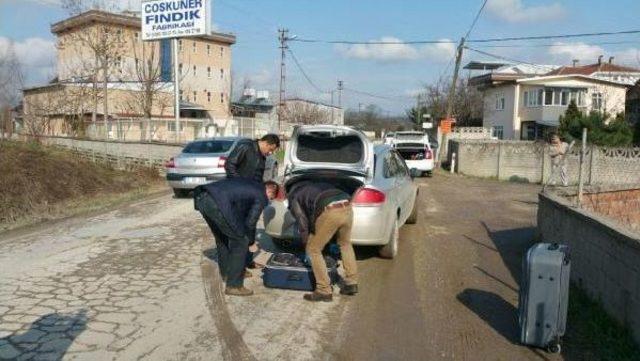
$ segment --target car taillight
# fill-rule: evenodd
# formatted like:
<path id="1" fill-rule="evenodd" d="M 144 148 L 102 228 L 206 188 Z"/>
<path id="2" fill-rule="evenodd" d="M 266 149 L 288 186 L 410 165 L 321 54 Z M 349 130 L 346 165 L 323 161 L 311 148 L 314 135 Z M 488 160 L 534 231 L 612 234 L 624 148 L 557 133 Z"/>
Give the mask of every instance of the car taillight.
<path id="1" fill-rule="evenodd" d="M 220 157 L 218 161 L 217 167 L 219 168 L 223 168 L 225 166 L 227 158 L 225 157 Z"/>
<path id="2" fill-rule="evenodd" d="M 427 149 L 425 152 L 425 158 L 427 159 L 431 159 L 433 158 L 433 154 L 431 150 Z"/>
<path id="3" fill-rule="evenodd" d="M 353 197 L 352 201 L 354 205 L 365 206 L 376 206 L 381 204 L 385 202 L 386 196 L 383 192 L 376 189 L 368 188 L 363 187 L 357 190 Z"/>
<path id="4" fill-rule="evenodd" d="M 175 168 L 175 165 L 174 158 L 170 158 L 169 161 L 166 162 L 165 165 L 166 168 Z"/>

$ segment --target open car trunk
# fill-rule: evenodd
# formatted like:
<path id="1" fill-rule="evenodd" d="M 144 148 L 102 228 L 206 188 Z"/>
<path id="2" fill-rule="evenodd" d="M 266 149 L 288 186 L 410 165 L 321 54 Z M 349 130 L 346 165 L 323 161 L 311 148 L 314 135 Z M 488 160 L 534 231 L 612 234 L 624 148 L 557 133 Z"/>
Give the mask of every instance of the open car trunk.
<path id="1" fill-rule="evenodd" d="M 353 195 L 357 189 L 363 185 L 363 181 L 355 177 L 349 176 L 348 174 L 340 172 L 319 172 L 309 171 L 291 178 L 285 183 L 284 188 L 287 193 L 291 191 L 296 185 L 302 181 L 309 180 L 316 182 L 326 182 L 334 185 L 339 189 L 348 194 Z"/>
<path id="2" fill-rule="evenodd" d="M 426 154 L 428 150 L 427 144 L 422 143 L 400 143 L 396 145 L 396 149 L 403 159 L 408 160 L 421 160 L 426 158 Z"/>

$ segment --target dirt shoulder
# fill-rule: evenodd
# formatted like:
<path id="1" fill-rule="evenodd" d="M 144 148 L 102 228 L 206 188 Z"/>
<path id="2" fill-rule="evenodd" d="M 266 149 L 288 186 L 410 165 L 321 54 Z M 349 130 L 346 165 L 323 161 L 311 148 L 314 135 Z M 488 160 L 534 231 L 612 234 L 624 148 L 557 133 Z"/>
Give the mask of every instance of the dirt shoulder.
<path id="1" fill-rule="evenodd" d="M 0 169 L 7 170 L 0 173 L 0 232 L 8 230 L 116 206 L 129 201 L 141 199 L 166 190 L 166 186 L 155 170 L 146 168 L 129 171 L 116 170 L 104 164 L 93 163 L 82 159 L 70 152 L 57 148 L 22 142 L 2 141 L 0 145 Z"/>

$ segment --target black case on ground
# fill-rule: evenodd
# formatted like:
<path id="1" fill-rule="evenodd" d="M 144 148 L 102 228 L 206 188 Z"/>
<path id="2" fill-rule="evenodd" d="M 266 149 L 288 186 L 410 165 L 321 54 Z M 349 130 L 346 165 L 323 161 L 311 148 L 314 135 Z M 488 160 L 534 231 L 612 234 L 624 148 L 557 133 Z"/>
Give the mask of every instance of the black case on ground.
<path id="1" fill-rule="evenodd" d="M 315 290 L 315 279 L 310 265 L 306 265 L 301 256 L 288 253 L 275 253 L 270 258 L 263 270 L 263 281 L 265 286 L 271 288 L 290 289 L 294 290 L 311 291 Z M 325 262 L 326 262 L 330 278 L 332 283 L 336 283 L 339 278 L 337 267 L 337 261 L 331 257 L 325 256 Z"/>

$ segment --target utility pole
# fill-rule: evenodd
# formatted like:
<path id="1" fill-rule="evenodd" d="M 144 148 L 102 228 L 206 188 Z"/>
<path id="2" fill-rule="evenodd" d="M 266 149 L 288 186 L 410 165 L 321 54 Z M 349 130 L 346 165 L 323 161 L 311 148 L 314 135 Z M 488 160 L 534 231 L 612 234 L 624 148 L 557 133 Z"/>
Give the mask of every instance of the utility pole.
<path id="1" fill-rule="evenodd" d="M 343 82 L 342 80 L 338 80 L 338 100 L 338 107 L 342 108 L 341 100 L 342 98 Z"/>
<path id="2" fill-rule="evenodd" d="M 286 51 L 288 48 L 287 41 L 289 40 L 288 35 L 289 30 L 285 28 L 278 29 L 279 34 L 279 38 L 281 53 L 280 76 L 279 102 L 278 119 L 278 126 L 279 132 L 283 132 L 282 121 L 282 114 L 284 110 L 285 104 L 285 96 L 286 74 L 286 68 L 285 61 Z"/>
<path id="3" fill-rule="evenodd" d="M 464 48 L 465 39 L 466 38 L 462 37 L 458 46 L 452 82 L 449 93 L 447 102 L 446 115 L 447 119 L 451 118 L 453 111 L 456 87 L 457 83 L 459 70 Z"/>

